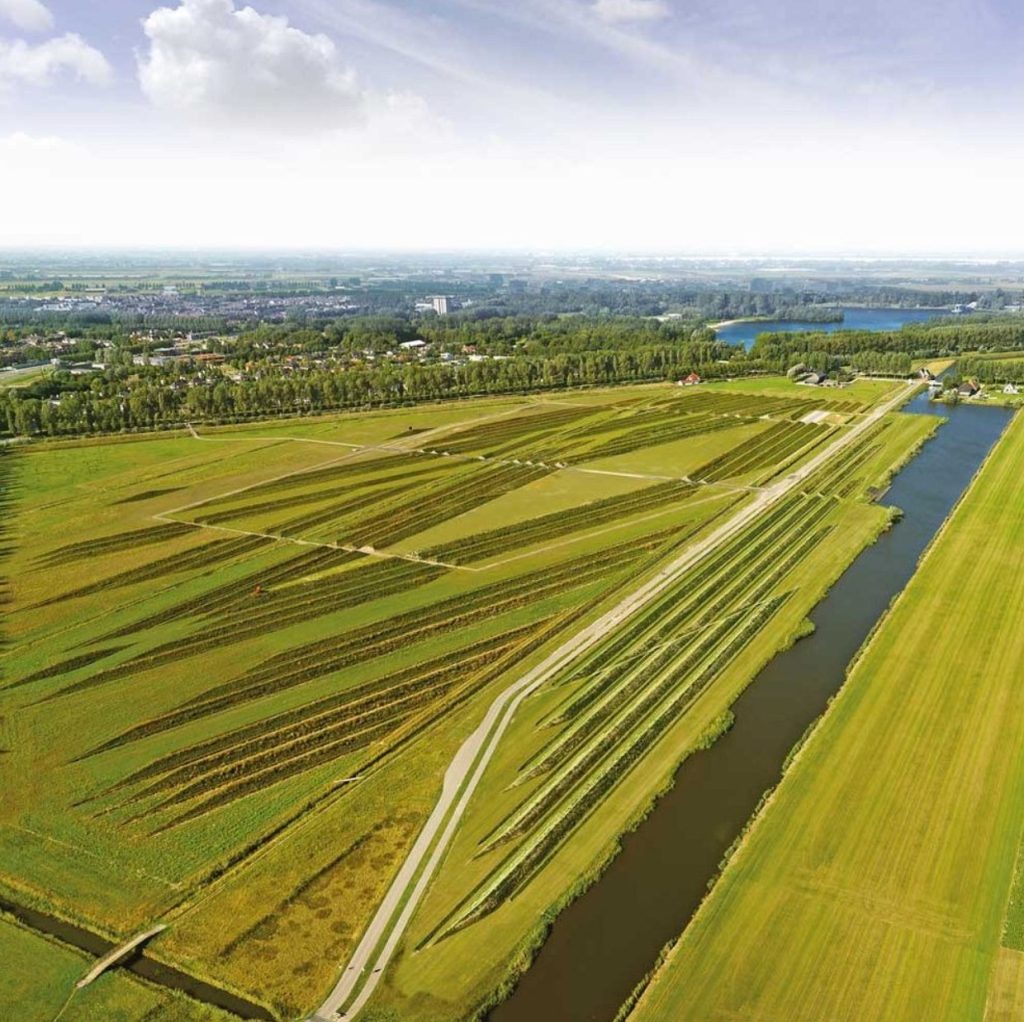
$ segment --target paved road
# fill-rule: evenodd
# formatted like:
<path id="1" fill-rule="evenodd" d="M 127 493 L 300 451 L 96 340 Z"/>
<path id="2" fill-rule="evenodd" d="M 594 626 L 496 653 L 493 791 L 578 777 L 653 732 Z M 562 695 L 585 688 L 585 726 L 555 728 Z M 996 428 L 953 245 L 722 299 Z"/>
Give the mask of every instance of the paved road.
<path id="1" fill-rule="evenodd" d="M 688 547 L 681 555 L 591 625 L 578 632 L 544 660 L 494 699 L 479 727 L 465 740 L 447 769 L 440 798 L 331 993 L 313 1016 L 315 1022 L 355 1018 L 372 994 L 448 846 L 472 796 L 499 743 L 521 702 L 568 664 L 676 582 L 680 576 L 794 490 L 810 476 L 876 424 L 887 413 L 901 406 L 920 384 L 915 382 L 900 389 L 896 396 L 869 412 L 862 421 L 842 432 L 829 446 L 795 471 L 754 496 L 753 500 L 707 537 Z M 346 1011 L 340 1010 L 351 1000 Z"/>

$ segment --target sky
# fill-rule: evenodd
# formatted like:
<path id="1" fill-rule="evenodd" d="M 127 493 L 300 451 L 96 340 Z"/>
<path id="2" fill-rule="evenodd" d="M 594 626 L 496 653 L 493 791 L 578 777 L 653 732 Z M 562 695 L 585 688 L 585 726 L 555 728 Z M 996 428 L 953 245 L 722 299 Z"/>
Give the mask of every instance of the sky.
<path id="1" fill-rule="evenodd" d="M 206 0 L 0 0 L 0 248 L 24 246 L 441 250 L 467 249 L 702 254 L 915 254 L 997 256 L 1024 254 L 1024 211 L 1017 197 L 1024 174 L 1024 24 L 1014 0 L 494 0 Z"/>

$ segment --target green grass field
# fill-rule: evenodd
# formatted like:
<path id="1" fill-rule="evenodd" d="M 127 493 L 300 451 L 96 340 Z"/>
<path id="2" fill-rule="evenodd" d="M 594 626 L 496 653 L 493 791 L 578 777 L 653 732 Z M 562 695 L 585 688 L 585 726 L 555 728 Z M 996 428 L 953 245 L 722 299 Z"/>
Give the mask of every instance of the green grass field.
<path id="1" fill-rule="evenodd" d="M 932 374 L 937 376 L 948 369 L 955 365 L 957 360 L 952 358 L 947 358 L 943 359 L 917 359 L 913 360 L 912 365 L 913 369 L 927 368 Z"/>
<path id="2" fill-rule="evenodd" d="M 777 383 L 765 392 L 661 385 L 571 394 L 564 400 L 506 399 L 216 429 L 203 433 L 29 445 L 4 455 L 13 506 L 0 713 L 0 887 L 10 899 L 50 910 L 118 940 L 160 919 L 171 924 L 149 953 L 267 1005 L 282 1018 L 300 1018 L 327 991 L 434 803 L 446 764 L 497 692 L 749 498 L 746 486 L 769 481 L 816 452 L 885 390 L 818 392 Z M 885 525 L 885 513 L 863 501 L 925 435 L 917 421 L 894 414 L 831 474 L 813 479 L 778 521 L 745 538 L 713 574 L 687 582 L 716 599 L 681 618 L 662 606 L 639 622 L 627 646 L 692 632 L 699 654 L 683 668 L 669 656 L 644 673 L 581 674 L 561 679 L 525 705 L 413 927 L 414 940 L 432 942 L 427 953 L 400 961 L 378 1001 L 410 1018 L 462 1018 L 503 980 L 540 916 L 605 859 L 615 840 L 711 722 L 800 623 L 841 569 Z M 526 859 L 510 909 L 479 911 L 502 893 L 515 857 Z M 596 695 L 553 729 L 533 726 L 587 691 Z M 512 827 L 493 852 L 474 855 L 482 835 Z M 592 784 L 583 815 L 566 815 L 571 793 Z M 506 792 L 527 757 L 545 761 L 541 770 Z M 424 1001 L 424 990 L 447 991 L 440 1005 Z M 629 765 L 631 785 L 617 785 L 613 774 Z M 640 725 L 653 712 L 660 729 L 647 735 Z M 730 556 L 744 569 L 727 587 Z M 803 551 L 808 535 L 836 537 Z M 820 424 L 806 420 L 816 410 L 836 417 Z M 624 702 L 601 702 L 609 684 Z M 609 721 L 617 741 L 599 743 Z"/>
<path id="3" fill-rule="evenodd" d="M 848 1020 L 1009 1021 L 1024 1016 L 1024 963 L 1019 865 L 1024 791 L 1024 694 L 1019 683 L 1024 637 L 1018 623 L 1024 606 L 1024 581 L 1018 553 L 1024 540 L 1024 483 L 1019 468 L 1024 452 L 1024 420 L 1017 417 L 894 608 L 861 656 L 839 697 L 802 750 L 723 875 L 633 1013 L 637 1022 L 668 1019 Z"/>

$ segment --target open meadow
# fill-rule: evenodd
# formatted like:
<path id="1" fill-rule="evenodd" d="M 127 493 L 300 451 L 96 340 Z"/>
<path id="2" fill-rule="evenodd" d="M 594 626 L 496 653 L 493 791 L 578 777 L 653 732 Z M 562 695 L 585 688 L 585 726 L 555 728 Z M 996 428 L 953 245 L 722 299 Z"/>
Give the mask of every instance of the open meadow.
<path id="1" fill-rule="evenodd" d="M 777 479 L 817 455 L 894 388 L 878 381 L 819 391 L 776 379 L 750 385 L 680 388 L 664 385 L 578 392 L 553 398 L 507 398 L 168 434 L 30 445 L 7 451 L 10 592 L 0 700 L 0 893 L 119 940 L 160 921 L 170 924 L 148 953 L 294 1019 L 311 1010 L 329 989 L 436 800 L 446 765 L 497 693 Z M 721 728 L 724 711 L 762 663 L 799 633 L 806 615 L 849 561 L 886 526 L 887 513 L 867 501 L 936 424 L 890 413 L 632 621 L 523 704 L 412 926 L 404 953 L 378 993 L 379 1011 L 410 1019 L 466 1018 L 513 973 L 541 920 L 597 869 L 687 753 Z"/>
<path id="2" fill-rule="evenodd" d="M 1021 878 L 1021 822 L 1024 805 L 1024 696 L 1020 676 L 1024 637 L 1019 625 L 1024 606 L 1024 519 L 1019 511 L 1024 501 L 1024 420 L 1017 416 L 882 625 L 863 651 L 838 698 L 798 754 L 701 909 L 657 974 L 630 1019 L 757 1019 L 766 1022 L 921 1019 L 930 1022 L 1007 1022 L 1024 1017 L 1024 883 Z"/>

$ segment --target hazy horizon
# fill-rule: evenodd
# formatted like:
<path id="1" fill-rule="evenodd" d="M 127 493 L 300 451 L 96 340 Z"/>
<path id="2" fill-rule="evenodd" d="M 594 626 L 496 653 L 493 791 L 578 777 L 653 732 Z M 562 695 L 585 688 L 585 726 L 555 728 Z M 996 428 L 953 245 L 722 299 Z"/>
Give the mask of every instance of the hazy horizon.
<path id="1" fill-rule="evenodd" d="M 296 241 L 269 245 L 219 244 L 66 243 L 32 244 L 0 244 L 0 257 L 15 258 L 89 256 L 101 261 L 104 257 L 244 258 L 357 258 L 494 259 L 508 258 L 542 260 L 548 258 L 563 263 L 573 260 L 605 260 L 614 263 L 641 261 L 672 263 L 732 263 L 750 265 L 765 264 L 778 271 L 800 269 L 802 264 L 826 264 L 855 266 L 859 264 L 947 266 L 1024 265 L 1024 249 L 999 252 L 990 250 L 873 252 L 861 250 L 695 251 L 679 249 L 552 246 L 533 248 L 526 246 L 486 247 L 473 245 L 438 247 L 426 245 L 366 245 L 334 246 Z"/>

